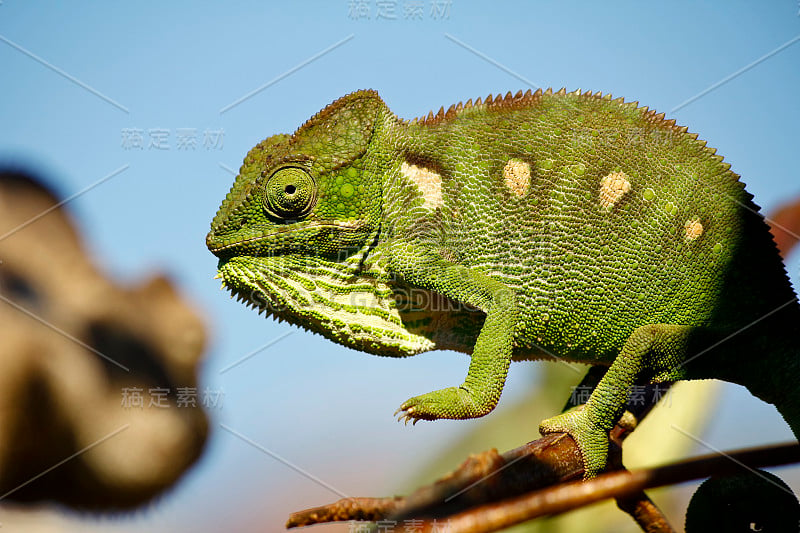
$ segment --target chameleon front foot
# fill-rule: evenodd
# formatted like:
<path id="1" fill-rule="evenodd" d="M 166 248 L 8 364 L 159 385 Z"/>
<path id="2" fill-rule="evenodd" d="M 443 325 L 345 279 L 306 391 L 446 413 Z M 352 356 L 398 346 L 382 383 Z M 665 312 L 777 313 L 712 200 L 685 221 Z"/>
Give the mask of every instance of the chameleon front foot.
<path id="1" fill-rule="evenodd" d="M 395 414 L 399 413 L 398 420 L 407 423 L 412 420 L 414 424 L 419 420 L 456 419 L 464 419 L 481 417 L 493 410 L 494 404 L 486 401 L 482 402 L 479 398 L 464 387 L 450 387 L 411 398 L 402 404 Z"/>
<path id="2" fill-rule="evenodd" d="M 595 424 L 589 417 L 584 405 L 580 405 L 561 414 L 547 419 L 540 423 L 539 430 L 542 435 L 559 432 L 568 433 L 575 441 L 580 451 L 584 467 L 584 479 L 589 479 L 595 477 L 605 468 L 607 458 L 609 441 L 608 434 L 605 430 Z"/>

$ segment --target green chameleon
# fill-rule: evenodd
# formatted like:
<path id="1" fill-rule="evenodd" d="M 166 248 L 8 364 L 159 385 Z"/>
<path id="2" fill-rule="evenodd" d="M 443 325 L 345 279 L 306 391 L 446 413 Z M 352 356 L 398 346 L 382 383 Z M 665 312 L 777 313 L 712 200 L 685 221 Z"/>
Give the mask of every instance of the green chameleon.
<path id="1" fill-rule="evenodd" d="M 352 348 L 384 356 L 403 357 L 438 348 L 472 354 L 464 383 L 409 399 L 398 410 L 405 421 L 476 418 L 488 414 L 498 403 L 511 360 L 549 359 L 585 363 L 594 367 L 586 381 L 596 385 L 587 402 L 541 423 L 540 432 L 568 432 L 580 446 L 587 479 L 605 468 L 609 431 L 623 415 L 631 386 L 684 379 L 718 378 L 746 386 L 755 396 L 776 405 L 797 436 L 800 432 L 800 309 L 769 231 L 750 195 L 726 163 L 693 134 L 653 111 L 603 94 L 560 90 L 481 98 L 409 122 L 396 117 L 374 91 L 358 91 L 337 100 L 310 119 L 294 133 L 271 136 L 250 150 L 233 185 L 213 221 L 206 245 L 218 257 L 223 285 L 246 304 Z"/>

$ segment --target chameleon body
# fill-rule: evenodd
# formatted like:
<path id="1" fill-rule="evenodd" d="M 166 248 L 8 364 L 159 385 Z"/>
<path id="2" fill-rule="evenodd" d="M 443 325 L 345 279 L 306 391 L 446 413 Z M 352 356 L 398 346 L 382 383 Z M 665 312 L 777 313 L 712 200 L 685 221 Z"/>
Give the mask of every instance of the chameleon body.
<path id="1" fill-rule="evenodd" d="M 406 421 L 475 418 L 489 413 L 498 402 L 511 360 L 546 359 L 585 363 L 606 369 L 587 402 L 541 423 L 541 432 L 567 431 L 578 441 L 589 478 L 605 467 L 608 433 L 623 413 L 631 385 L 685 379 L 718 378 L 745 385 L 757 396 L 776 405 L 797 435 L 800 428 L 798 385 L 800 357 L 800 309 L 766 225 L 737 175 L 698 137 L 653 111 L 605 95 L 561 90 L 481 98 L 410 122 L 397 118 L 374 91 L 359 91 L 336 100 L 292 134 L 271 136 L 249 151 L 232 188 L 213 221 L 206 245 L 219 259 L 218 269 L 224 285 L 250 306 L 323 335 L 346 346 L 379 355 L 403 357 L 434 349 L 452 349 L 472 355 L 468 373 L 462 385 L 417 396 L 403 403 L 399 411 Z"/>

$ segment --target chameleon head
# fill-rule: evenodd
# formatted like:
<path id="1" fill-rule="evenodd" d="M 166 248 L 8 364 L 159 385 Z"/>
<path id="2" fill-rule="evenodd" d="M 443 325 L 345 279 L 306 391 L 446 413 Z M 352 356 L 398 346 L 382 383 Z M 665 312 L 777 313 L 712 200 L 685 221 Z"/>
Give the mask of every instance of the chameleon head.
<path id="1" fill-rule="evenodd" d="M 370 142 L 385 106 L 375 92 L 360 91 L 337 100 L 309 120 L 291 136 L 283 134 L 270 137 L 255 146 L 247 155 L 231 190 L 223 201 L 206 238 L 207 247 L 224 262 L 236 256 L 267 257 L 290 254 L 304 254 L 340 260 L 343 252 L 360 248 L 368 236 L 375 231 L 380 215 L 380 177 L 382 153 L 371 148 Z"/>
<path id="2" fill-rule="evenodd" d="M 342 343 L 369 351 L 376 351 L 387 342 L 403 353 L 417 352 L 431 343 L 425 339 L 409 340 L 395 309 L 391 289 L 384 283 L 357 275 L 380 230 L 381 208 L 381 178 L 391 163 L 391 149 L 383 142 L 371 142 L 397 120 L 374 91 L 359 91 L 339 99 L 310 119 L 292 135 L 275 135 L 261 142 L 249 152 L 231 189 L 213 220 L 206 241 L 208 247 L 219 259 L 218 269 L 224 285 L 246 304 L 290 322 L 311 329 Z"/>

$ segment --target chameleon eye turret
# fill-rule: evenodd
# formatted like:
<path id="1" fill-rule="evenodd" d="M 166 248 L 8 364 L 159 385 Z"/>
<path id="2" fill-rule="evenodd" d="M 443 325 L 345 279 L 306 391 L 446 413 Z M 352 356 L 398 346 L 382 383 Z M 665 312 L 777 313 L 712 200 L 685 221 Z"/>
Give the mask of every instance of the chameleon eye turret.
<path id="1" fill-rule="evenodd" d="M 274 217 L 284 219 L 296 219 L 307 215 L 313 208 L 316 202 L 317 194 L 317 186 L 312 176 L 304 169 L 297 167 L 284 167 L 274 172 L 268 179 L 265 185 L 264 204 L 265 211 Z"/>

